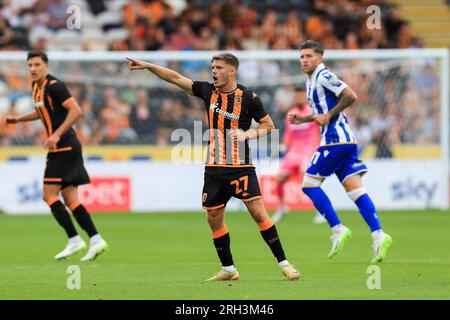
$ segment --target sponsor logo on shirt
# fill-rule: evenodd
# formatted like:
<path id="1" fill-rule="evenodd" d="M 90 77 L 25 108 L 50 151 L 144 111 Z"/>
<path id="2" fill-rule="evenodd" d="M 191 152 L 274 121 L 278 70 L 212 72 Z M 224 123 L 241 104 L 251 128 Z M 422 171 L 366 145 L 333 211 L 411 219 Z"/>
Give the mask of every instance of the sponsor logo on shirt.
<path id="1" fill-rule="evenodd" d="M 233 120 L 239 120 L 240 116 L 233 113 L 231 113 L 221 109 L 218 105 L 217 103 L 213 103 L 215 104 L 210 104 L 210 109 L 211 109 L 215 110 L 213 111 L 223 116 L 228 119 Z"/>

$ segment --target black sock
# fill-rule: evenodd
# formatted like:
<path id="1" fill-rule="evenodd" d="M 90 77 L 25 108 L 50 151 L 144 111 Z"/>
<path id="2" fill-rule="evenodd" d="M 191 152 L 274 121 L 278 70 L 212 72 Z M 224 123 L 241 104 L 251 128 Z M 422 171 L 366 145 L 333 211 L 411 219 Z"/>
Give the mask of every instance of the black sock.
<path id="1" fill-rule="evenodd" d="M 99 234 L 98 233 L 92 220 L 88 212 L 85 207 L 81 204 L 75 208 L 72 212 L 75 218 L 82 229 L 91 237 L 97 234 Z"/>
<path id="2" fill-rule="evenodd" d="M 222 264 L 222 266 L 229 266 L 234 265 L 231 252 L 230 249 L 230 238 L 229 233 L 226 233 L 226 234 L 214 239 L 213 238 L 214 245 L 217 251 L 217 253 Z"/>
<path id="3" fill-rule="evenodd" d="M 53 215 L 57 221 L 64 229 L 68 237 L 71 238 L 78 235 L 78 234 L 67 210 L 60 200 L 59 200 L 52 203 L 50 207 Z"/>
<path id="4" fill-rule="evenodd" d="M 287 259 L 286 258 L 277 232 L 275 225 L 272 225 L 271 227 L 265 230 L 260 232 L 266 243 L 267 243 L 271 250 L 274 256 L 277 258 L 278 262 L 282 261 Z"/>

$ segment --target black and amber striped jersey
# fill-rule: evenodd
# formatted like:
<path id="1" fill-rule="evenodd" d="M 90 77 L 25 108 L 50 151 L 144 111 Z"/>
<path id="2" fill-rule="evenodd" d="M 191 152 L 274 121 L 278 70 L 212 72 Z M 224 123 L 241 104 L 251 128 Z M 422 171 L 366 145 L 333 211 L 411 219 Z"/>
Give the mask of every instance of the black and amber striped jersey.
<path id="1" fill-rule="evenodd" d="M 209 130 L 209 134 L 208 153 L 206 161 L 206 166 L 248 166 L 252 164 L 251 159 L 251 152 L 247 141 L 239 143 L 228 136 L 229 129 L 240 129 L 244 131 L 249 130 L 253 118 L 258 123 L 264 118 L 268 116 L 257 94 L 250 90 L 239 84 L 235 90 L 226 93 L 218 91 L 212 83 L 198 81 L 194 81 L 192 88 L 193 95 L 203 99 L 208 116 Z"/>
<path id="2" fill-rule="evenodd" d="M 65 84 L 56 78 L 49 74 L 41 83 L 34 81 L 32 83 L 32 96 L 34 103 L 35 109 L 44 125 L 48 136 L 51 136 L 55 131 L 65 120 L 69 110 L 63 107 L 73 98 L 67 88 Z M 73 139 L 69 139 L 76 137 L 75 131 L 71 128 L 61 136 L 57 146 L 57 149 L 70 146 Z"/>

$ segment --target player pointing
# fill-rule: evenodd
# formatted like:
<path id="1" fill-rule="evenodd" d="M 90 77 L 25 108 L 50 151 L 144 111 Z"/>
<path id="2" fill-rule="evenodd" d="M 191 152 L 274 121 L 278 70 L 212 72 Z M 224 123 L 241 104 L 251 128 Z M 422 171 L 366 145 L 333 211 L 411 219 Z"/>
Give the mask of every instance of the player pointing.
<path id="1" fill-rule="evenodd" d="M 251 162 L 249 146 L 247 140 L 265 135 L 274 128 L 272 120 L 265 111 L 259 98 L 255 93 L 236 82 L 237 71 L 239 66 L 239 61 L 234 55 L 226 53 L 213 56 L 211 63 L 213 83 L 192 80 L 185 77 L 172 70 L 139 60 L 128 58 L 130 70 L 147 69 L 163 80 L 178 86 L 189 94 L 200 98 L 204 101 L 209 123 L 209 141 L 204 178 L 204 184 L 202 197 L 203 207 L 207 212 L 207 219 L 212 232 L 213 242 L 222 265 L 222 270 L 208 280 L 239 280 L 239 274 L 234 264 L 230 248 L 230 237 L 228 229 L 224 222 L 225 206 L 232 196 L 242 200 L 258 226 L 262 236 L 277 260 L 283 274 L 289 280 L 298 280 L 299 272 L 290 264 L 286 258 L 275 226 L 269 217 L 264 207 L 255 169 Z M 249 130 L 253 118 L 260 126 L 255 130 Z"/>
<path id="2" fill-rule="evenodd" d="M 340 252 L 351 235 L 351 231 L 341 223 L 328 197 L 320 187 L 323 181 L 332 174 L 336 174 L 351 200 L 355 202 L 362 216 L 372 231 L 373 246 L 373 254 L 372 263 L 381 262 L 385 257 L 392 243 L 392 238 L 382 230 L 376 209 L 362 182 L 362 177 L 368 170 L 364 163 L 357 157 L 357 142 L 351 130 L 346 116 L 342 111 L 356 101 L 357 97 L 353 90 L 328 70 L 322 62 L 324 49 L 319 42 L 308 40 L 300 45 L 300 63 L 303 70 L 308 76 L 306 86 L 308 102 L 313 111 L 312 115 L 304 116 L 296 114 L 289 115 L 291 123 L 316 122 L 321 128 L 321 137 L 320 146 L 312 158 L 303 180 L 303 191 L 312 201 L 317 209 L 326 219 L 332 230 L 332 247 L 328 257 L 332 258 Z"/>

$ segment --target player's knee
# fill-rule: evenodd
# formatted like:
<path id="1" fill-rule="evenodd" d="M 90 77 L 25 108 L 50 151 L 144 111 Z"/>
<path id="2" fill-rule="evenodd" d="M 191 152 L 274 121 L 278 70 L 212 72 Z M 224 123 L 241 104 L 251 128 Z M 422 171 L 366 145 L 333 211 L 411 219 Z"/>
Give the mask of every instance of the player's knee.
<path id="1" fill-rule="evenodd" d="M 64 203 L 66 206 L 70 206 L 72 203 L 76 202 L 77 199 L 72 199 L 74 198 L 69 195 L 62 193 L 62 198 L 63 196 Z"/>
<path id="2" fill-rule="evenodd" d="M 53 202 L 59 197 L 55 194 L 48 193 L 44 193 L 42 197 L 42 199 L 45 203 L 49 204 L 49 203 Z"/>
<path id="3" fill-rule="evenodd" d="M 361 178 L 362 174 L 356 174 L 345 178 L 342 184 L 347 193 L 360 188 L 363 188 L 364 186 Z"/>
<path id="4" fill-rule="evenodd" d="M 347 193 L 347 194 L 351 200 L 355 202 L 355 201 L 363 195 L 367 193 L 366 189 L 364 187 L 360 187 L 352 190 L 348 192 Z"/>
<path id="5" fill-rule="evenodd" d="M 223 215 L 217 214 L 209 214 L 209 210 L 208 212 L 207 219 L 209 225 L 213 230 L 218 228 L 223 225 Z"/>
<path id="6" fill-rule="evenodd" d="M 223 208 L 221 208 L 219 209 L 208 210 L 207 213 L 207 220 L 212 222 L 215 221 L 219 220 L 223 218 Z"/>
<path id="7" fill-rule="evenodd" d="M 303 179 L 302 189 L 311 188 L 317 188 L 321 186 L 322 182 L 321 180 L 313 178 L 309 176 L 305 175 Z"/>

